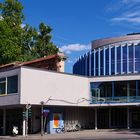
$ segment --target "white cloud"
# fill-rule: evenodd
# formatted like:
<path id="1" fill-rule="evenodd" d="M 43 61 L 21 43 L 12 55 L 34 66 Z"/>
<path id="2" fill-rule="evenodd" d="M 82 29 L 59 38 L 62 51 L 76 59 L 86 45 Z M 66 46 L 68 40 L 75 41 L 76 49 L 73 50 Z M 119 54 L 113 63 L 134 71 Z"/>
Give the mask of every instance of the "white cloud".
<path id="1" fill-rule="evenodd" d="M 132 3 L 130 4 L 135 3 L 136 3 L 140 2 L 140 0 L 122 0 L 122 3 L 127 4 Z"/>
<path id="2" fill-rule="evenodd" d="M 22 23 L 22 24 L 20 25 L 22 29 L 23 28 L 27 25 Z"/>
<path id="3" fill-rule="evenodd" d="M 62 52 L 66 52 L 64 53 L 70 54 L 71 52 L 80 51 L 89 50 L 90 48 L 90 44 L 86 45 L 82 44 L 77 44 L 79 43 L 75 44 L 71 44 L 65 45 L 60 47 L 59 50 Z"/>
<path id="4" fill-rule="evenodd" d="M 111 21 L 116 22 L 124 22 L 131 23 L 137 25 L 135 24 L 140 24 L 140 11 L 134 11 L 136 12 L 127 13 L 127 12 L 118 17 L 115 17 L 111 19 Z"/>

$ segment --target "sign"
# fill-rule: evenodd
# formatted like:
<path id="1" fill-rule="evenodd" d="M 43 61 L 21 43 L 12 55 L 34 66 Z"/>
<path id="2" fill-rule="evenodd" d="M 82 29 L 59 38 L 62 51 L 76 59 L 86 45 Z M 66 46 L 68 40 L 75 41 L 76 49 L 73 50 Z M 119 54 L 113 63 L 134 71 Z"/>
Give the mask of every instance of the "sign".
<path id="1" fill-rule="evenodd" d="M 53 116 L 53 128 L 60 128 L 61 127 L 62 119 L 62 114 L 60 113 L 54 113 Z"/>
<path id="2" fill-rule="evenodd" d="M 49 115 L 47 114 L 51 111 L 48 109 L 44 109 L 43 112 L 43 116 L 46 117 Z"/>

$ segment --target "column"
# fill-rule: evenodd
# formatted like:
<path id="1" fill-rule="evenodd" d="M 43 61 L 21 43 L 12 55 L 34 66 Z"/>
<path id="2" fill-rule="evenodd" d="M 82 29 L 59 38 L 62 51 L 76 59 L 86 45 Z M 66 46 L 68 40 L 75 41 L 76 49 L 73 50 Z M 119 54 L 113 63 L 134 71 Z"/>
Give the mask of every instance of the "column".
<path id="1" fill-rule="evenodd" d="M 130 115 L 129 111 L 129 107 L 127 107 L 127 129 L 130 129 L 130 116 L 129 113 Z"/>
<path id="2" fill-rule="evenodd" d="M 97 130 L 97 108 L 95 108 L 95 130 Z"/>
<path id="3" fill-rule="evenodd" d="M 24 115 L 26 115 L 25 110 L 24 108 L 23 110 L 23 120 L 22 124 L 23 122 L 22 126 L 23 124 L 22 135 L 25 136 L 26 136 L 26 120 Z"/>
<path id="4" fill-rule="evenodd" d="M 6 109 L 3 109 L 3 135 L 6 135 Z"/>
<path id="5" fill-rule="evenodd" d="M 111 108 L 109 108 L 109 128 L 111 128 Z"/>

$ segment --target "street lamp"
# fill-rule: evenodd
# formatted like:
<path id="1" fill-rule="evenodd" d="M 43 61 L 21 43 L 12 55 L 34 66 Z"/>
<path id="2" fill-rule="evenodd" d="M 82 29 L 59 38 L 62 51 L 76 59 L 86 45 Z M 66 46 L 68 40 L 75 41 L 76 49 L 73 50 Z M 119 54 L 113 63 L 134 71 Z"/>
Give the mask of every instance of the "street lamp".
<path id="1" fill-rule="evenodd" d="M 41 103 L 41 135 L 42 137 L 44 133 L 43 120 L 44 122 L 43 117 L 43 111 L 44 101 L 39 102 Z"/>

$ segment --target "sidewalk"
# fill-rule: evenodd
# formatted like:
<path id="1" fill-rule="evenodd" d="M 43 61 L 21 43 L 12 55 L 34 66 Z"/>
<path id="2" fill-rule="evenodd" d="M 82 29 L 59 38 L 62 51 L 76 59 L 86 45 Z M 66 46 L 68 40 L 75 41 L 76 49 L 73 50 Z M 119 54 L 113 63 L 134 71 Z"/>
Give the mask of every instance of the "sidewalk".
<path id="1" fill-rule="evenodd" d="M 46 140 L 68 140 L 73 139 L 75 140 L 80 139 L 84 140 L 85 139 L 116 139 L 116 138 L 120 139 L 124 138 L 122 139 L 132 139 L 132 140 L 136 138 L 139 138 L 140 140 L 140 130 L 128 130 L 122 129 L 124 130 L 118 129 L 107 129 L 103 130 L 86 130 L 74 132 L 69 132 L 61 134 L 47 134 L 43 136 L 39 135 L 41 134 L 36 134 L 28 135 L 27 137 L 19 136 L 14 137 L 10 136 L 0 136 L 0 139 L 15 139 L 13 140 L 20 139 L 37 140 L 45 139 Z"/>

